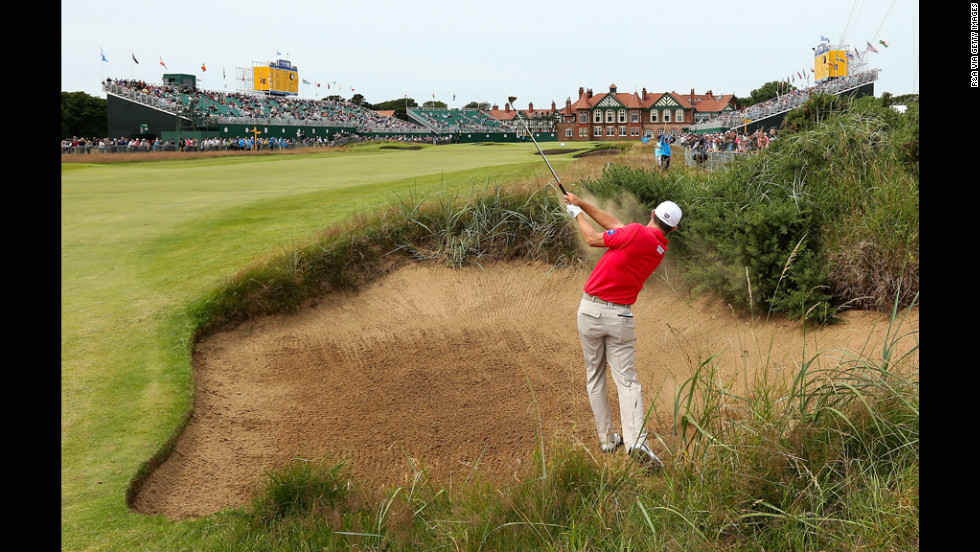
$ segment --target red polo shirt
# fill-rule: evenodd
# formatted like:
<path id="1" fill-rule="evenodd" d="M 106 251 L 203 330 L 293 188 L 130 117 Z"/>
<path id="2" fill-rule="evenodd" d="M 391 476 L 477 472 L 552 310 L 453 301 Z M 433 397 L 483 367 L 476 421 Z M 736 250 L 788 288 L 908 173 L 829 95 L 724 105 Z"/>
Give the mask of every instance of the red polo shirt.
<path id="1" fill-rule="evenodd" d="M 584 288 L 584 292 L 610 302 L 624 304 L 633 304 L 647 279 L 659 265 L 666 253 L 668 241 L 665 235 L 657 228 L 647 226 L 637 223 L 632 223 L 618 229 L 608 230 L 603 233 L 604 245 L 609 248 L 598 261 Z"/>

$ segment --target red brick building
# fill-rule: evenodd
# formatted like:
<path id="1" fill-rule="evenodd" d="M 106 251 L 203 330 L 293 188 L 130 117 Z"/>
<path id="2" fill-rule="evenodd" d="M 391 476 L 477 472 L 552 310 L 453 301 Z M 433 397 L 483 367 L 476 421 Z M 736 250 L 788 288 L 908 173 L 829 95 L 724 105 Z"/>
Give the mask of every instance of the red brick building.
<path id="1" fill-rule="evenodd" d="M 705 120 L 729 111 L 735 111 L 740 108 L 734 95 L 714 95 L 711 91 L 697 96 L 692 88 L 690 94 L 666 93 L 650 93 L 644 88 L 641 93 L 619 93 L 614 83 L 607 93 L 593 94 L 591 89 L 580 88 L 577 100 L 568 99 L 564 108 L 557 111 L 556 120 L 557 139 L 565 141 L 639 140 L 644 136 L 658 137 L 662 134 L 678 134 L 698 121 Z"/>

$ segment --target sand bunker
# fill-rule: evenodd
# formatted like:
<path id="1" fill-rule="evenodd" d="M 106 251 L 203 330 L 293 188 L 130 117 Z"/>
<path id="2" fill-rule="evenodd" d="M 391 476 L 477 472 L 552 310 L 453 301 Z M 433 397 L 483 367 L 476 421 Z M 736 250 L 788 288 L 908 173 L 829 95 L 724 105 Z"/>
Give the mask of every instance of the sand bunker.
<path id="1" fill-rule="evenodd" d="M 476 474 L 492 482 L 511 482 L 531 458 L 539 415 L 546 439 L 563 439 L 599 450 L 584 387 L 584 370 L 574 315 L 588 272 L 536 264 L 503 264 L 457 270 L 415 263 L 354 295 L 330 297 L 295 315 L 265 317 L 200 342 L 193 359 L 197 390 L 192 417 L 169 458 L 146 479 L 133 503 L 135 511 L 178 519 L 200 517 L 225 508 L 245 505 L 266 480 L 264 473 L 297 458 L 348 458 L 354 476 L 376 489 L 401 484 L 412 476 L 412 465 L 424 465 L 433 480 L 457 486 Z M 658 389 L 665 409 L 677 384 L 685 380 L 700 361 L 718 352 L 725 371 L 760 366 L 766 359 L 774 370 L 794 371 L 803 359 L 804 337 L 798 325 L 780 318 L 765 324 L 735 317 L 727 306 L 707 299 L 692 300 L 663 280 L 663 268 L 649 280 L 634 309 L 638 336 L 637 363 L 647 405 Z M 876 355 L 888 325 L 885 315 L 852 311 L 844 314 L 845 324 L 806 333 L 806 356 L 835 349 Z M 654 432 L 669 433 L 666 414 L 651 427 Z M 917 309 L 903 327 L 918 330 Z M 610 382 L 610 394 L 615 406 L 615 386 Z"/>

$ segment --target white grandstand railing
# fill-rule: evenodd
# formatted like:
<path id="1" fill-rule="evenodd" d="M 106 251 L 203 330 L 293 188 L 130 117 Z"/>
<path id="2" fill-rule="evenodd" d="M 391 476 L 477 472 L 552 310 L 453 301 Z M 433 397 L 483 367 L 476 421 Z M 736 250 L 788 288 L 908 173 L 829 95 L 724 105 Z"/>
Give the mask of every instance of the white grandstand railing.
<path id="1" fill-rule="evenodd" d="M 102 86 L 104 92 L 162 111 L 182 116 L 185 116 L 182 105 L 164 98 L 145 94 L 141 92 L 109 82 L 105 82 Z"/>

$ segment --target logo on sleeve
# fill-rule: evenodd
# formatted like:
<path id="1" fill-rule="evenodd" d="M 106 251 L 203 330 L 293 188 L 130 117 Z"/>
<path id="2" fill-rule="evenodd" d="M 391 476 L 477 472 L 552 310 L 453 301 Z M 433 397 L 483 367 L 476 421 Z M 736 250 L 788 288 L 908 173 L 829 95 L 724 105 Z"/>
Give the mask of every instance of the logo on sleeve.
<path id="1" fill-rule="evenodd" d="M 657 250 L 660 255 L 664 255 L 665 254 L 665 250 L 661 245 L 657 245 Z"/>
<path id="2" fill-rule="evenodd" d="M 610 235 L 609 236 L 613 235 L 616 231 L 615 229 L 611 229 L 607 231 L 606 230 L 606 235 Z"/>

